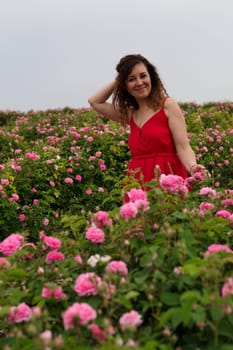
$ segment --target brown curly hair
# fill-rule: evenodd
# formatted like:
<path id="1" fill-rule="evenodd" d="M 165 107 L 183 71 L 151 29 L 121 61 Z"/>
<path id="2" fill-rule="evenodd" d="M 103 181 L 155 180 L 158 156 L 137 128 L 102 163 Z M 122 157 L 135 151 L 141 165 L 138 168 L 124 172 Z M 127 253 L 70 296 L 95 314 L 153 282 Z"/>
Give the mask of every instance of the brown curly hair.
<path id="1" fill-rule="evenodd" d="M 126 81 L 134 66 L 139 63 L 143 63 L 146 67 L 150 76 L 151 82 L 151 92 L 149 96 L 148 95 L 150 106 L 156 110 L 161 107 L 161 105 L 164 95 L 168 95 L 166 90 L 164 86 L 154 65 L 149 62 L 146 58 L 139 54 L 130 54 L 122 57 L 116 67 L 116 70 L 118 74 L 116 78 L 116 84 L 115 89 L 113 95 L 113 105 L 118 108 L 120 112 L 124 117 L 124 119 L 127 119 L 128 109 L 131 108 L 137 110 L 139 106 L 135 98 L 130 94 L 128 92 L 126 88 Z M 126 122 L 128 120 L 123 120 Z"/>

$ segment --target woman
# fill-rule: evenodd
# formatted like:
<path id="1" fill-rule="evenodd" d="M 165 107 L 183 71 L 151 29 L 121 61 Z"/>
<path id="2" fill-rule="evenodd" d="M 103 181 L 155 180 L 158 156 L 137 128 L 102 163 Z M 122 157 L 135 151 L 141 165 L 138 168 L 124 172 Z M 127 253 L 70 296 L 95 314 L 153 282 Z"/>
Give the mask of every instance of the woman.
<path id="1" fill-rule="evenodd" d="M 189 143 L 187 135 L 186 126 L 182 111 L 175 100 L 169 97 L 162 83 L 155 67 L 144 57 L 138 54 L 126 55 L 121 59 L 116 68 L 118 74 L 115 80 L 100 89 L 89 98 L 88 102 L 97 112 L 106 117 L 113 120 L 130 126 L 130 133 L 128 142 L 132 157 L 129 163 L 128 171 L 127 175 L 132 175 L 143 184 L 155 178 L 155 173 L 172 174 L 181 176 L 185 178 L 190 174 L 192 177 L 197 171 L 207 175 L 207 171 L 203 165 L 197 164 L 195 155 Z M 107 101 L 112 94 L 112 102 Z"/>

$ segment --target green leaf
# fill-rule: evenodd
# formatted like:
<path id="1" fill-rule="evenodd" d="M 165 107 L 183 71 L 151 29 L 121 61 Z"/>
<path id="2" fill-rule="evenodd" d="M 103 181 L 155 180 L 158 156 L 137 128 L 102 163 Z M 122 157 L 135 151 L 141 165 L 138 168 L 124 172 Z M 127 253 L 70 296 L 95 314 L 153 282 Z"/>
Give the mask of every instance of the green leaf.
<path id="1" fill-rule="evenodd" d="M 196 290 L 190 290 L 192 291 L 187 291 L 182 294 L 180 298 L 182 302 L 183 301 L 184 301 L 188 299 L 192 299 L 193 301 L 200 300 L 201 296 L 200 292 Z"/>
<path id="2" fill-rule="evenodd" d="M 180 296 L 179 294 L 175 293 L 167 292 L 163 292 L 161 295 L 161 299 L 166 305 L 170 306 L 174 306 L 179 304 Z"/>
<path id="3" fill-rule="evenodd" d="M 164 327 L 165 326 L 166 326 L 169 321 L 172 321 L 172 323 L 174 327 L 178 325 L 182 320 L 181 315 L 181 308 L 175 307 L 177 308 L 171 308 L 165 312 L 161 314 L 160 319 L 160 326 Z"/>
<path id="4" fill-rule="evenodd" d="M 8 281 L 12 281 L 16 280 L 21 281 L 27 276 L 27 274 L 24 270 L 17 268 L 11 268 L 13 269 L 8 269 L 7 274 L 7 279 Z"/>
<path id="5" fill-rule="evenodd" d="M 126 299 L 132 299 L 137 298 L 137 297 L 139 294 L 139 292 L 132 290 L 133 291 L 129 291 L 125 296 Z"/>

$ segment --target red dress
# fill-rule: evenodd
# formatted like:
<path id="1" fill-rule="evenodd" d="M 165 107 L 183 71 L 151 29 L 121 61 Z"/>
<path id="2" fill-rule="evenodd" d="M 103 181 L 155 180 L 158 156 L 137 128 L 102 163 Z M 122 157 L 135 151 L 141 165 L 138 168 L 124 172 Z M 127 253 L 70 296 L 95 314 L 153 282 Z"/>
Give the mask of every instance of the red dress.
<path id="1" fill-rule="evenodd" d="M 130 134 L 128 139 L 128 143 L 132 158 L 129 162 L 127 176 L 132 175 L 143 184 L 151 180 L 156 177 L 155 173 L 156 165 L 160 169 L 159 174 L 163 173 L 167 175 L 170 174 L 178 175 L 184 178 L 188 176 L 185 168 L 181 162 L 176 152 L 174 141 L 168 124 L 168 119 L 163 108 L 162 108 L 147 120 L 142 127 L 138 127 L 134 120 L 133 114 L 130 121 Z"/>

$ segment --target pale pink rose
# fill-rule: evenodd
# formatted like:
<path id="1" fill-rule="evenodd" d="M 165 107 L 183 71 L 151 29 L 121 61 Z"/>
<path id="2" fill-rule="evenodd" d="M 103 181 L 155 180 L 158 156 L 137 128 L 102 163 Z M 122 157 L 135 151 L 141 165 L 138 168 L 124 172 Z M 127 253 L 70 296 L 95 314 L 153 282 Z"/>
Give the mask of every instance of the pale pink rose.
<path id="1" fill-rule="evenodd" d="M 92 194 L 92 190 L 90 189 L 88 189 L 84 192 L 88 195 L 91 195 Z"/>
<path id="2" fill-rule="evenodd" d="M 134 204 L 138 210 L 142 210 L 143 212 L 147 211 L 150 207 L 149 202 L 147 200 L 137 199 L 139 200 L 135 200 L 134 203 Z"/>
<path id="3" fill-rule="evenodd" d="M 42 292 L 41 296 L 44 298 L 51 298 L 53 293 L 52 289 L 46 288 L 48 287 L 44 287 L 42 288 Z"/>
<path id="4" fill-rule="evenodd" d="M 4 185 L 8 185 L 10 183 L 8 179 L 1 179 L 1 184 Z"/>
<path id="5" fill-rule="evenodd" d="M 92 142 L 94 140 L 93 137 L 89 136 L 88 135 L 87 140 L 88 142 Z"/>
<path id="6" fill-rule="evenodd" d="M 43 241 L 46 246 L 53 250 L 57 250 L 61 248 L 62 244 L 60 239 L 56 238 L 57 237 L 48 236 L 44 234 L 42 237 L 41 237 Z"/>
<path id="7" fill-rule="evenodd" d="M 119 322 L 120 326 L 122 330 L 133 329 L 134 329 L 138 326 L 140 326 L 143 321 L 142 320 L 141 316 L 137 311 L 133 310 L 132 310 L 129 312 L 125 313 L 120 317 Z"/>
<path id="8" fill-rule="evenodd" d="M 138 213 L 138 209 L 134 202 L 129 202 L 124 204 L 123 204 L 120 209 L 120 216 L 126 219 L 134 218 L 136 217 Z"/>
<path id="9" fill-rule="evenodd" d="M 177 275 L 183 274 L 183 272 L 182 267 L 178 266 L 179 267 L 175 267 L 173 270 L 173 272 Z"/>
<path id="10" fill-rule="evenodd" d="M 131 202 L 135 202 L 137 200 L 143 200 L 143 201 L 147 200 L 147 193 L 141 189 L 138 189 L 135 188 L 131 189 L 131 190 L 127 192 L 128 197 Z"/>
<path id="11" fill-rule="evenodd" d="M 107 336 L 105 331 L 96 324 L 94 323 L 93 323 L 88 326 L 89 330 L 90 329 L 92 333 L 92 337 L 96 340 L 101 344 L 105 341 Z"/>
<path id="12" fill-rule="evenodd" d="M 222 288 L 222 297 L 224 297 L 228 295 L 233 295 L 233 277 L 229 277 L 225 283 L 224 284 Z"/>
<path id="13" fill-rule="evenodd" d="M 39 266 L 37 270 L 37 273 L 40 275 L 44 274 L 44 268 Z"/>
<path id="14" fill-rule="evenodd" d="M 74 328 L 76 324 L 85 324 L 94 319 L 98 316 L 96 312 L 89 304 L 85 303 L 75 303 L 67 309 L 62 315 L 63 319 L 64 328 L 66 329 L 70 329 Z"/>
<path id="15" fill-rule="evenodd" d="M 214 208 L 214 204 L 212 203 L 206 202 L 202 202 L 199 206 L 200 210 L 207 211 L 209 211 L 213 209 Z"/>
<path id="16" fill-rule="evenodd" d="M 64 254 L 61 253 L 61 252 L 54 250 L 50 251 L 46 256 L 46 263 L 50 264 L 55 261 L 57 261 L 64 260 L 65 258 Z"/>
<path id="17" fill-rule="evenodd" d="M 30 309 L 32 310 L 32 314 L 34 318 L 39 319 L 41 316 L 41 308 L 37 306 L 34 306 Z"/>
<path id="18" fill-rule="evenodd" d="M 105 238 L 105 235 L 103 231 L 99 228 L 92 226 L 94 227 L 90 227 L 87 231 L 85 237 L 93 243 L 100 243 L 104 242 Z"/>
<path id="19" fill-rule="evenodd" d="M 128 269 L 125 263 L 126 262 L 116 260 L 115 261 L 111 261 L 111 262 L 107 264 L 106 269 L 108 271 L 112 273 L 119 273 L 124 276 L 128 274 Z"/>
<path id="20" fill-rule="evenodd" d="M 170 175 L 161 174 L 159 180 L 159 181 L 161 188 L 170 193 L 175 194 L 184 194 L 188 193 L 189 190 L 188 189 L 184 182 L 184 180 L 181 176 L 169 174 Z"/>
<path id="21" fill-rule="evenodd" d="M 75 283 L 74 289 L 79 296 L 92 295 L 97 295 L 99 289 L 102 283 L 102 281 L 101 277 L 100 277 L 93 272 L 89 272 L 81 274 L 80 274 L 76 280 Z"/>
<path id="22" fill-rule="evenodd" d="M 200 194 L 206 196 L 211 197 L 209 198 L 215 199 L 217 194 L 216 195 L 216 190 L 213 189 L 208 187 L 204 187 L 200 189 Z"/>
<path id="23" fill-rule="evenodd" d="M 231 215 L 231 214 L 232 213 L 227 210 L 222 209 L 222 210 L 217 211 L 215 214 L 216 217 L 220 217 L 228 219 Z"/>
<path id="24" fill-rule="evenodd" d="M 206 257 L 207 256 L 213 253 L 217 253 L 223 251 L 227 252 L 228 253 L 233 253 L 233 252 L 227 245 L 219 244 L 211 244 L 208 248 L 206 252 L 205 253 Z"/>
<path id="25" fill-rule="evenodd" d="M 83 262 L 82 257 L 79 255 L 78 255 L 74 257 L 74 259 L 78 264 L 82 264 Z"/>
<path id="26" fill-rule="evenodd" d="M 10 256 L 18 250 L 21 245 L 22 241 L 23 243 L 24 238 L 22 235 L 18 234 L 11 234 L 3 240 L 0 244 L 0 252 L 2 252 L 2 254 L 6 256 Z"/>
<path id="27" fill-rule="evenodd" d="M 40 337 L 45 345 L 48 345 L 49 343 L 52 339 L 52 334 L 51 330 L 45 330 L 44 332 L 40 333 Z"/>
<path id="28" fill-rule="evenodd" d="M 0 268 L 7 268 L 11 266 L 11 264 L 6 258 L 2 257 L 0 257 Z"/>
<path id="29" fill-rule="evenodd" d="M 32 317 L 32 311 L 30 307 L 25 303 L 21 303 L 16 307 L 14 306 L 10 308 L 10 313 L 8 318 L 8 322 L 9 324 L 25 322 L 29 321 Z"/>

